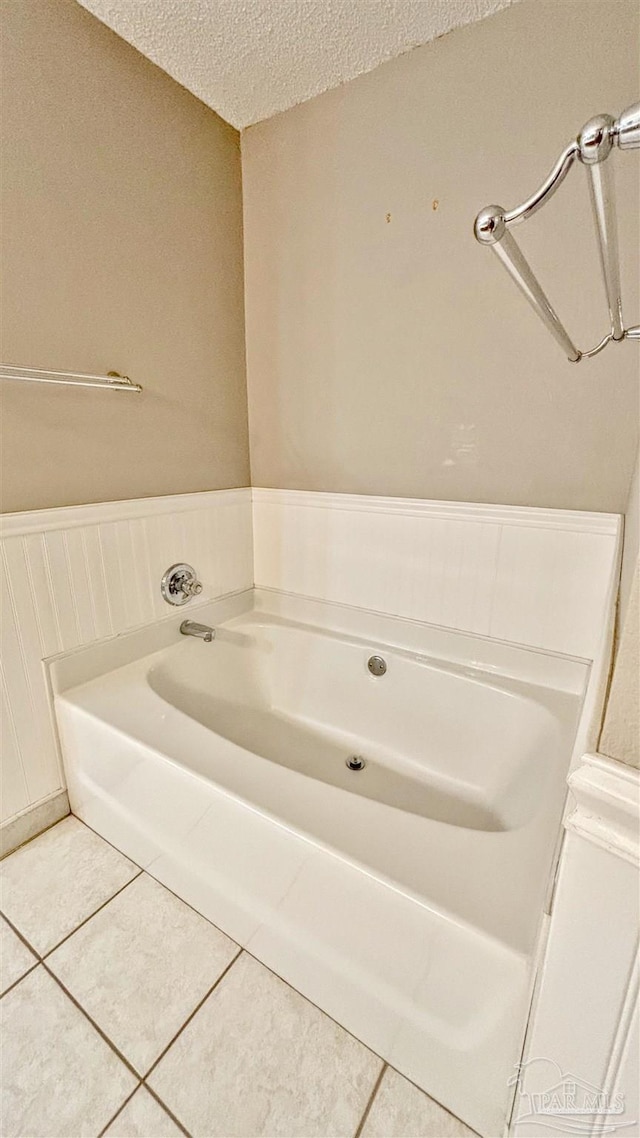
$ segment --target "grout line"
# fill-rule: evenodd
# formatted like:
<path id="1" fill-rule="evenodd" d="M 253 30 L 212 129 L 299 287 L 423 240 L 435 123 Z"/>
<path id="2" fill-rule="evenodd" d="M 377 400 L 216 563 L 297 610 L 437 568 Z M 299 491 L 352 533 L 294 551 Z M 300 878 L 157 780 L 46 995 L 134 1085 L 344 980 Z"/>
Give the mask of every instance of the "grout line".
<path id="1" fill-rule="evenodd" d="M 15 925 L 5 912 L 0 911 L 0 916 L 22 942 L 36 957 L 38 962 L 43 962 L 64 943 L 74 935 L 77 931 L 91 920 L 94 916 L 108 905 L 113 899 L 145 872 L 141 869 L 96 909 L 85 918 L 59 941 L 43 954 L 38 951 Z"/>
<path id="2" fill-rule="evenodd" d="M 81 1013 L 120 1060 L 135 1077 L 137 1082 L 133 1090 L 110 1119 L 100 1133 L 100 1138 L 117 1117 L 139 1088 L 144 1085 L 146 1089 L 165 1111 L 186 1137 L 190 1138 L 188 1131 L 152 1088 L 146 1084 L 145 1080 L 153 1071 L 179 1036 L 242 954 L 243 950 L 241 946 L 236 946 L 238 950 L 143 1077 L 140 1074 L 49 966 L 41 955 L 35 951 L 22 935 L 2 913 L 2 917 L 23 943 L 37 957 L 33 965 L 1 995 L 0 1000 L 40 965 L 71 1002 Z M 88 922 L 115 897 L 145 872 L 141 868 L 138 873 L 106 901 L 52 949 L 47 952 L 46 957 L 50 955 L 67 940 L 71 938 L 78 929 Z"/>
<path id="3" fill-rule="evenodd" d="M 4 912 L 0 912 L 0 915 L 7 924 L 21 941 L 36 957 L 38 962 L 40 962 L 42 958 L 39 952 L 29 943 L 25 937 Z"/>
<path id="4" fill-rule="evenodd" d="M 139 1083 L 142 1078 L 129 1061 L 110 1039 L 103 1030 L 84 1008 L 64 984 L 49 967 L 45 961 L 42 961 L 42 967 L 60 988 L 98 1033 L 105 1042 L 127 1068 L 135 1077 Z"/>
<path id="5" fill-rule="evenodd" d="M 58 942 L 40 957 L 43 962 L 53 953 L 67 941 L 74 936 L 76 932 L 90 921 L 101 911 L 107 906 L 121 893 L 140 877 L 144 871 L 140 870 L 115 892 L 95 910 L 81 921 L 72 931 L 68 933 Z"/>
<path id="6" fill-rule="evenodd" d="M 130 862 L 142 871 L 145 871 L 145 867 L 140 865 L 132 858 L 116 846 L 90 825 L 71 810 L 69 815 L 65 816 L 75 818 L 73 819 L 93 833 L 122 857 Z"/>
<path id="7" fill-rule="evenodd" d="M 333 1016 L 303 993 L 276 971 L 252 953 L 248 947 L 239 945 L 225 930 L 205 916 L 197 909 L 163 882 L 157 878 L 148 869 L 143 871 L 155 881 L 209 924 L 234 944 L 238 945 L 239 951 L 238 955 L 243 952 L 272 974 L 290 989 L 332 1022 L 353 1039 L 384 1063 L 386 1062 L 383 1056 L 376 1052 Z"/>
<path id="8" fill-rule="evenodd" d="M 164 1102 L 152 1088 L 144 1083 L 142 1084 L 148 1092 L 169 1116 L 187 1138 L 191 1138 L 192 1137 L 174 1113 L 168 1108 Z"/>
<path id="9" fill-rule="evenodd" d="M 187 1026 L 195 1016 L 241 955 L 244 949 L 240 948 L 192 1011 L 182 1025 L 169 1042 L 147 1071 L 142 1080 L 146 1086 L 146 1081 Z"/>
<path id="10" fill-rule="evenodd" d="M 360 1138 L 363 1129 L 387 1068 L 387 1063 L 383 1061 L 381 1069 L 376 1080 L 355 1133 L 354 1138 Z"/>
<path id="11" fill-rule="evenodd" d="M 258 957 L 251 953 L 248 948 L 243 948 L 244 953 L 272 974 L 307 1003 L 313 1007 L 364 1048 L 382 1062 L 383 1068 L 374 1088 L 375 1092 L 386 1069 L 393 1070 L 434 1103 L 458 1121 L 463 1122 L 445 1106 L 407 1076 L 394 1067 L 369 1045 L 356 1035 L 342 1023 L 303 993 L 272 968 L 267 965 Z M 366 1120 L 366 1116 L 361 1121 L 361 1127 Z M 354 1138 L 358 1138 L 360 1128 Z M 367 1115 L 371 1103 L 366 1110 Z"/>
<path id="12" fill-rule="evenodd" d="M 52 948 L 42 955 L 32 946 L 4 912 L 0 912 L 0 916 L 36 958 L 36 962 L 0 996 L 0 1001 L 41 963 L 45 969 L 115 1053 L 139 1081 L 138 1085 L 103 1130 L 99 1138 L 114 1120 L 139 1087 L 143 1084 L 188 1138 L 188 1132 L 151 1087 L 146 1085 L 146 1080 L 179 1036 L 239 958 L 244 952 L 337 1026 L 382 1062 L 382 1069 L 377 1079 L 354 1138 L 359 1138 L 387 1067 L 396 1071 L 386 1060 L 341 1023 L 297 989 L 276 971 L 234 940 L 226 932 L 152 874 L 130 858 L 80 818 L 71 813 L 65 816 L 74 818 L 137 868 L 138 872 Z M 148 876 L 237 947 L 238 951 L 188 1017 L 143 1077 L 140 1075 L 54 973 L 46 963 L 46 959 L 122 892 L 143 874 Z M 449 1110 L 411 1080 L 406 1080 L 414 1086 L 449 1114 Z M 38 838 L 39 833 L 23 844 L 27 845 Z M 52 824 L 47 830 L 63 822 L 64 818 Z"/>
<path id="13" fill-rule="evenodd" d="M 258 957 L 253 954 L 247 947 L 242 950 L 252 959 L 268 971 L 306 1002 L 313 1007 L 343 1031 L 383 1063 L 387 1063 L 383 1056 L 376 1052 L 342 1023 L 294 986 L 273 968 L 267 965 Z"/>
<path id="14" fill-rule="evenodd" d="M 357 1042 L 367 1049 L 384 1063 L 386 1060 L 330 1014 L 303 993 L 272 968 L 267 965 L 250 951 L 248 947 L 240 945 L 227 932 L 204 915 L 186 900 L 157 878 L 148 870 L 144 870 L 145 873 L 180 901 L 224 936 L 232 943 L 238 945 L 239 952 L 231 963 L 235 962 L 240 952 L 244 952 L 283 983 L 291 990 L 312 1006 Z"/>
<path id="15" fill-rule="evenodd" d="M 245 948 L 240 943 L 236 941 L 218 925 L 212 921 L 190 903 L 168 886 L 151 872 L 151 867 L 154 863 L 150 863 L 150 868 L 142 870 L 145 874 L 193 912 L 233 944 L 241 951 Z"/>
<path id="16" fill-rule="evenodd" d="M 139 1082 L 121 1104 L 114 1115 L 110 1117 L 106 1124 L 98 1134 L 98 1138 L 102 1138 L 102 1137 L 108 1129 L 115 1121 L 122 1111 L 139 1089 L 141 1083 Z"/>
<path id="17" fill-rule="evenodd" d="M 0 995 L 0 999 L 2 999 L 6 996 L 32 972 L 38 967 L 40 961 L 36 960 L 29 968 Z"/>
<path id="18" fill-rule="evenodd" d="M 238 945 L 238 950 L 143 1077 L 137 1071 L 46 963 L 46 959 L 78 930 L 146 871 L 141 869 L 138 873 L 51 949 L 42 957 L 3 912 L 0 916 L 36 958 L 32 966 L 0 995 L 0 1001 L 41 964 L 45 970 L 135 1077 L 138 1081 L 132 1092 L 124 1101 L 100 1133 L 101 1138 L 139 1088 L 144 1086 L 186 1137 L 190 1138 L 189 1133 L 150 1085 L 146 1081 L 193 1018 L 244 952 L 289 988 L 381 1061 L 382 1065 L 354 1137 L 360 1137 L 385 1073 L 387 1069 L 396 1070 L 342 1024 L 303 994 L 275 971 L 246 949 Z M 230 937 L 160 881 L 160 885 L 233 943 Z M 449 1114 L 449 1110 L 411 1080 L 406 1080 Z"/>

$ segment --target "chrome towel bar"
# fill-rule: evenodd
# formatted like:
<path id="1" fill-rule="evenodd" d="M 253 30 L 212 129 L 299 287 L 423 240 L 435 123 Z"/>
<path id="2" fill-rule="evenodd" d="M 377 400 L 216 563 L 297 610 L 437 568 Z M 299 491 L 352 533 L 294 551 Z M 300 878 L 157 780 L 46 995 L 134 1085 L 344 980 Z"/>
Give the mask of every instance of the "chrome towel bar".
<path id="1" fill-rule="evenodd" d="M 622 150 L 640 148 L 640 102 L 628 108 L 615 121 L 611 115 L 598 115 L 585 124 L 578 137 L 565 148 L 545 181 L 534 194 L 521 205 L 510 210 L 498 205 L 489 205 L 478 214 L 474 227 L 476 240 L 491 247 L 571 362 L 595 356 L 612 341 L 620 342 L 626 339 L 640 339 L 640 325 L 626 328 L 623 321 L 613 176 L 611 166 L 605 162 L 615 146 Z M 529 218 L 554 195 L 577 159 L 587 168 L 594 216 L 599 242 L 600 258 L 609 312 L 610 329 L 595 347 L 582 351 L 577 348 L 558 317 L 509 229 Z"/>
<path id="2" fill-rule="evenodd" d="M 77 373 L 56 371 L 7 365 L 0 365 L 0 379 L 96 388 L 106 388 L 114 390 L 140 392 L 144 389 L 140 385 L 133 382 L 127 377 L 115 372 L 109 372 L 107 376 L 101 376 L 83 373 Z"/>

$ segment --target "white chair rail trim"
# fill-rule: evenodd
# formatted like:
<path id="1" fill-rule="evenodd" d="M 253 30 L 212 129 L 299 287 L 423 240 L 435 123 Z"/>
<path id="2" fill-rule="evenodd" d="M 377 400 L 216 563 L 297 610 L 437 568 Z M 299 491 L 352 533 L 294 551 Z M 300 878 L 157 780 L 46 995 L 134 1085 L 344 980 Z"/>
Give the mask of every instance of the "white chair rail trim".
<path id="1" fill-rule="evenodd" d="M 234 505 L 251 502 L 251 488 L 239 488 L 196 492 L 177 495 L 113 501 L 5 514 L 0 516 L 0 539 L 56 530 L 65 530 L 92 525 L 207 509 L 211 505 Z"/>
<path id="2" fill-rule="evenodd" d="M 252 488 L 253 503 L 264 503 L 336 510 L 363 511 L 370 513 L 401 514 L 406 516 L 429 517 L 452 520 L 568 530 L 617 536 L 620 525 L 620 515 L 614 514 L 531 507 L 416 499 L 357 494 L 334 493 L 263 488 Z"/>
<path id="3" fill-rule="evenodd" d="M 635 865 L 640 867 L 640 771 L 596 753 L 584 755 L 581 763 L 568 779 L 569 788 L 575 800 L 575 807 L 567 816 L 564 824 L 567 829 Z"/>

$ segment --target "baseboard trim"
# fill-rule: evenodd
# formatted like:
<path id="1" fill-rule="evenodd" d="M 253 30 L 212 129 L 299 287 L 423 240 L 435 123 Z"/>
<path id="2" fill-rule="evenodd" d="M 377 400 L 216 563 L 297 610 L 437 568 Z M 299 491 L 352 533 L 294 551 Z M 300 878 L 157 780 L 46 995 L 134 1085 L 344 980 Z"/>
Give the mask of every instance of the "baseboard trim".
<path id="1" fill-rule="evenodd" d="M 0 860 L 59 821 L 70 813 L 70 809 L 67 791 L 63 789 L 58 791 L 14 817 L 7 820 L 0 825 Z"/>

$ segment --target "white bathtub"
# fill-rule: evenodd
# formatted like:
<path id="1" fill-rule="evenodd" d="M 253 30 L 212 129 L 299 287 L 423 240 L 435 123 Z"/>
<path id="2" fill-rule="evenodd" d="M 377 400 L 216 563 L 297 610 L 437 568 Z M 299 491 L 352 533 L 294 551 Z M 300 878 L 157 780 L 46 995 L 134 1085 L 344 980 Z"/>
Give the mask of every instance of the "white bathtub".
<path id="1" fill-rule="evenodd" d="M 474 1128 L 492 1137 L 503 1132 L 509 1103 L 508 1078 L 519 1054 L 532 981 L 532 958 L 548 885 L 563 799 L 563 788 L 588 670 L 586 663 L 415 624 L 314 603 L 261 597 L 261 610 L 236 614 L 246 600 L 201 608 L 189 614 L 219 629 L 211 644 L 178 636 L 175 622 L 75 654 L 53 665 L 57 712 L 73 811 Z M 385 658 L 387 673 L 373 677 L 366 666 L 372 653 Z M 345 763 L 354 754 L 366 760 L 364 769 L 352 772 Z"/>

